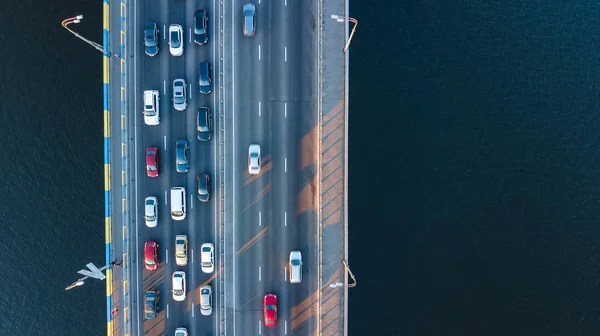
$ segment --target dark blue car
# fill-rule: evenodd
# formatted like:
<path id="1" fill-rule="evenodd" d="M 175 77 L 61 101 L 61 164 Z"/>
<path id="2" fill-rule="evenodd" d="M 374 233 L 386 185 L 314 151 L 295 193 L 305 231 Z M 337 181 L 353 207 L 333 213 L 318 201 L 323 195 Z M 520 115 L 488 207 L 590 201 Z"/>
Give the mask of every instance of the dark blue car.
<path id="1" fill-rule="evenodd" d="M 146 291 L 145 294 L 145 306 L 144 304 L 145 318 L 148 319 L 155 319 L 157 315 L 158 297 L 155 291 Z"/>

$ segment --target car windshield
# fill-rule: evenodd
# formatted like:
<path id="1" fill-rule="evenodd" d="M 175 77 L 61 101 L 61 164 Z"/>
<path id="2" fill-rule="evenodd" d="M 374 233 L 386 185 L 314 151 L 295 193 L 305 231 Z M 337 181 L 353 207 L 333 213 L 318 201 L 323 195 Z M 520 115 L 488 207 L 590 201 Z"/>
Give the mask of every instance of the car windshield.
<path id="1" fill-rule="evenodd" d="M 176 48 L 180 47 L 179 35 L 178 34 L 176 31 L 172 31 L 174 32 L 171 32 L 171 43 L 172 47 Z"/>
<path id="2" fill-rule="evenodd" d="M 154 221 L 156 217 L 154 215 L 148 214 L 150 215 L 146 215 L 146 220 L 150 221 Z"/>
<path id="3" fill-rule="evenodd" d="M 298 260 L 292 260 L 291 264 L 294 265 L 300 265 L 300 261 Z"/>
<path id="4" fill-rule="evenodd" d="M 174 289 L 173 291 L 175 295 L 182 295 L 183 293 L 182 289 Z"/>
<path id="5" fill-rule="evenodd" d="M 267 310 L 274 310 L 272 311 L 276 310 L 276 306 L 272 304 L 269 304 L 266 306 Z"/>
<path id="6" fill-rule="evenodd" d="M 155 265 L 155 263 L 153 259 L 147 259 L 146 262 L 147 265 Z"/>
<path id="7" fill-rule="evenodd" d="M 250 157 L 253 158 L 258 158 L 258 153 L 250 153 Z"/>
<path id="8" fill-rule="evenodd" d="M 181 211 L 173 211 L 172 214 L 177 217 L 182 216 L 183 214 L 183 212 Z"/>
<path id="9" fill-rule="evenodd" d="M 152 165 L 148 165 L 148 170 L 150 171 L 154 171 L 158 170 L 156 168 L 156 166 Z"/>

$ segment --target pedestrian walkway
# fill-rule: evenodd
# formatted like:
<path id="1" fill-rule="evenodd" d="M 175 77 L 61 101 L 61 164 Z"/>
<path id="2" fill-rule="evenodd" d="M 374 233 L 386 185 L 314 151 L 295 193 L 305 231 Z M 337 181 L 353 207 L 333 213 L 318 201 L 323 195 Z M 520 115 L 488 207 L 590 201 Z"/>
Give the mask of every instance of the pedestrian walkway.
<path id="1" fill-rule="evenodd" d="M 123 82 L 125 64 L 124 55 L 125 26 L 124 15 L 124 1 L 110 0 L 104 0 L 105 23 L 109 28 L 106 38 L 108 43 L 107 49 L 111 54 L 109 58 L 108 113 L 110 139 L 109 152 L 105 154 L 110 162 L 110 199 L 109 204 L 110 224 L 110 232 L 106 232 L 111 242 L 110 253 L 107 257 L 107 262 L 112 262 L 110 266 L 111 280 L 110 284 L 106 283 L 110 293 L 107 304 L 110 312 L 107 317 L 109 328 L 106 335 L 127 335 L 128 308 L 126 282 L 126 255 L 124 231 L 125 205 L 123 187 L 125 175 L 123 171 L 123 127 L 122 116 L 125 112 Z"/>
<path id="2" fill-rule="evenodd" d="M 320 258 L 321 268 L 320 272 L 319 335 L 347 335 L 345 316 L 347 287 L 330 288 L 331 283 L 346 283 L 346 273 L 342 260 L 346 259 L 346 213 L 347 163 L 345 151 L 347 144 L 347 111 L 345 91 L 346 57 L 343 51 L 346 40 L 346 23 L 341 23 L 331 18 L 331 15 L 347 16 L 345 0 L 324 1 L 319 0 L 321 11 L 319 64 L 320 82 L 320 94 L 319 169 L 320 211 L 319 215 L 320 235 Z"/>

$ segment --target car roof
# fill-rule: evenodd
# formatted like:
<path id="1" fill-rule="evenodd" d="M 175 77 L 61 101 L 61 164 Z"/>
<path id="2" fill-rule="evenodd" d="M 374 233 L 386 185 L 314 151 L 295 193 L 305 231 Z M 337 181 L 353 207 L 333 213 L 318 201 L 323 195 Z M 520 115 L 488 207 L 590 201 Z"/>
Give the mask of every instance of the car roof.
<path id="1" fill-rule="evenodd" d="M 155 243 L 153 240 L 146 242 L 144 249 L 144 257 L 147 259 L 153 259 L 154 257 L 155 245 L 151 245 L 150 243 Z"/>

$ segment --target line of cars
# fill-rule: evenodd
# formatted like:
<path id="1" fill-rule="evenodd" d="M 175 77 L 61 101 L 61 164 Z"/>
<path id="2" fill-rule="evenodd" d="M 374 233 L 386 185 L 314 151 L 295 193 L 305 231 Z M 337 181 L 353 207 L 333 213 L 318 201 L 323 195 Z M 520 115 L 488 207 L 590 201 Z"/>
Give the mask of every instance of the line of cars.
<path id="1" fill-rule="evenodd" d="M 143 109 L 144 123 L 149 126 L 158 126 L 160 122 L 160 91 L 151 89 L 143 91 Z M 170 212 L 172 221 L 183 221 L 186 217 L 186 187 L 172 187 L 170 191 Z M 197 109 L 196 120 L 197 138 L 202 142 L 209 142 L 212 137 L 212 112 L 209 107 L 204 106 Z M 172 92 L 173 110 L 184 112 L 188 109 L 187 94 L 187 81 L 181 77 L 172 81 Z M 144 42 L 146 56 L 155 57 L 159 52 L 159 26 L 153 22 L 147 22 L 144 27 Z M 201 46 L 208 43 L 208 15 L 206 10 L 196 10 L 194 14 L 194 42 Z M 175 169 L 177 173 L 187 173 L 190 167 L 189 156 L 190 146 L 187 140 L 182 139 L 175 142 Z M 183 27 L 178 24 L 171 24 L 168 31 L 170 54 L 175 57 L 182 56 L 184 51 Z M 180 269 L 171 273 L 172 299 L 177 302 L 186 301 L 186 273 Z M 147 270 L 152 272 L 159 268 L 159 243 L 151 238 L 144 245 L 144 263 Z M 151 146 L 146 149 L 145 163 L 146 175 L 151 178 L 158 178 L 160 174 L 159 148 Z M 146 226 L 151 229 L 158 226 L 158 198 L 153 195 L 146 197 L 144 204 L 144 218 Z M 181 267 L 188 265 L 188 235 L 178 234 L 175 238 L 175 264 Z M 200 250 L 200 261 L 202 272 L 209 274 L 214 272 L 214 245 L 208 242 L 202 244 Z M 196 176 L 197 186 L 197 197 L 199 201 L 205 203 L 210 201 L 211 191 L 211 179 L 209 173 L 201 173 Z M 210 62 L 201 62 L 199 68 L 198 91 L 205 96 L 211 93 Z M 156 290 L 149 290 L 144 293 L 144 312 L 146 320 L 156 318 L 159 298 Z M 202 315 L 212 315 L 212 286 L 208 284 L 200 287 L 200 311 Z M 175 331 L 175 336 L 188 336 L 187 329 L 179 326 Z"/>

